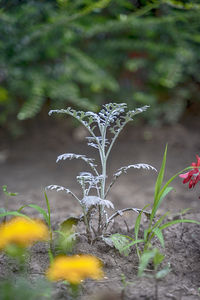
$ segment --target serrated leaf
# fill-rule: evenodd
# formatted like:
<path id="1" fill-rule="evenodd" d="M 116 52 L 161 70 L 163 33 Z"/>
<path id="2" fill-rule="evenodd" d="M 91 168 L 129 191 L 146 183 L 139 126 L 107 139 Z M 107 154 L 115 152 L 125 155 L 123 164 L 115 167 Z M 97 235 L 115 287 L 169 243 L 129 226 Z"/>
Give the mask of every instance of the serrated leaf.
<path id="1" fill-rule="evenodd" d="M 110 235 L 112 236 L 110 237 L 113 243 L 113 244 L 118 251 L 119 251 L 121 255 L 122 254 L 126 256 L 128 256 L 131 250 L 130 247 L 128 247 L 130 243 L 130 240 L 126 237 L 122 235 L 118 234 L 112 234 L 114 235 Z"/>
<path id="2" fill-rule="evenodd" d="M 103 235 L 102 239 L 108 246 L 113 247 L 114 245 L 112 240 L 111 237 L 104 237 Z"/>
<path id="3" fill-rule="evenodd" d="M 83 205 L 87 207 L 88 208 L 92 206 L 101 205 L 101 206 L 105 206 L 105 207 L 114 209 L 114 206 L 112 202 L 108 200 L 104 199 L 99 198 L 101 197 L 93 196 L 85 196 L 81 201 Z"/>
<path id="4" fill-rule="evenodd" d="M 142 167 L 142 169 L 151 170 L 157 171 L 154 167 L 148 164 L 143 163 L 139 163 L 137 164 L 131 165 L 122 167 L 119 169 L 118 170 L 114 175 L 114 176 L 119 177 L 122 173 L 126 173 L 128 169 L 133 168 L 137 169 L 141 169 Z"/>

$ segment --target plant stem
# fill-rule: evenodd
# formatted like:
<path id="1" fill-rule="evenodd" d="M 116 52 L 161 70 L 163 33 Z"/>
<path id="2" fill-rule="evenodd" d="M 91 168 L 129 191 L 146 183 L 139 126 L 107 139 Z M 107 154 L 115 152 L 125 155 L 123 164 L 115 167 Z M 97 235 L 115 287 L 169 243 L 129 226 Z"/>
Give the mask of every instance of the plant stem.
<path id="1" fill-rule="evenodd" d="M 9 196 L 5 195 L 5 212 L 9 211 L 8 210 L 8 197 Z M 3 223 L 6 223 L 7 218 L 6 214 L 3 219 Z"/>
<path id="2" fill-rule="evenodd" d="M 78 299 L 79 294 L 80 290 L 79 284 L 70 284 L 70 295 L 72 299 Z"/>
<path id="3" fill-rule="evenodd" d="M 90 241 L 91 243 L 92 237 L 91 236 L 91 232 L 89 222 L 87 216 L 86 211 L 84 206 L 82 206 L 83 213 L 84 223 L 86 227 L 86 231 L 89 243 Z"/>
<path id="4" fill-rule="evenodd" d="M 158 300 L 158 281 L 155 277 L 155 300 Z"/>

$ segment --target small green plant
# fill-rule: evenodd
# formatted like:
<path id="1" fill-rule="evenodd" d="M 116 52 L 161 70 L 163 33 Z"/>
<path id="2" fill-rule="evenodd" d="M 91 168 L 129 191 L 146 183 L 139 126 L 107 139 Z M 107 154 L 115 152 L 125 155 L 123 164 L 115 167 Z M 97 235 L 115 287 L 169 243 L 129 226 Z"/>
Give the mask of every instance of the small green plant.
<path id="1" fill-rule="evenodd" d="M 9 192 L 7 189 L 7 185 L 3 185 L 2 188 L 2 190 L 4 194 L 5 200 L 4 205 L 5 206 L 0 208 L 0 218 L 3 218 L 3 222 L 6 222 L 7 218 L 7 216 L 13 216 L 24 217 L 29 219 L 29 217 L 24 214 L 23 214 L 18 211 L 9 211 L 8 209 L 8 205 L 9 207 L 8 202 L 10 197 L 17 196 L 18 194 L 19 193 Z"/>
<path id="2" fill-rule="evenodd" d="M 152 239 L 156 236 L 160 242 L 162 247 L 164 247 L 164 239 L 162 231 L 166 228 L 179 223 L 193 223 L 200 224 L 200 223 L 195 220 L 188 219 L 184 219 L 180 215 L 180 219 L 176 219 L 165 223 L 163 224 L 164 221 L 169 214 L 169 212 L 167 212 L 157 220 L 155 222 L 155 218 L 157 211 L 161 204 L 164 199 L 169 192 L 173 190 L 173 189 L 174 188 L 169 186 L 171 182 L 185 170 L 190 169 L 190 167 L 183 170 L 177 173 L 173 176 L 164 184 L 163 183 L 164 176 L 165 172 L 166 162 L 167 150 L 167 146 L 166 146 L 160 171 L 157 178 L 155 186 L 154 199 L 152 210 L 150 216 L 149 224 L 147 228 L 144 232 L 144 251 L 150 248 Z"/>
<path id="3" fill-rule="evenodd" d="M 70 218 L 67 220 L 61 223 L 59 227 L 59 230 L 53 230 L 52 228 L 51 213 L 50 203 L 47 195 L 45 191 L 44 194 L 46 205 L 46 210 L 40 206 L 35 204 L 32 204 L 24 205 L 18 209 L 19 214 L 25 207 L 29 207 L 35 209 L 38 213 L 42 215 L 44 220 L 48 227 L 49 233 L 49 257 L 50 261 L 53 261 L 53 257 L 55 253 L 56 252 L 65 254 L 72 251 L 75 241 L 75 233 L 73 229 L 73 224 L 74 226 L 76 222 L 76 218 Z"/>
<path id="4" fill-rule="evenodd" d="M 152 246 L 152 240 L 157 237 L 163 249 L 165 246 L 163 234 L 163 230 L 166 228 L 179 223 L 193 223 L 200 224 L 198 221 L 190 219 L 183 219 L 183 215 L 186 211 L 179 214 L 180 218 L 164 223 L 165 220 L 169 214 L 169 212 L 167 212 L 163 215 L 160 218 L 156 219 L 156 213 L 162 202 L 168 193 L 174 189 L 168 185 L 173 181 L 173 180 L 183 172 L 192 168 L 193 167 L 188 167 L 172 176 L 164 185 L 163 182 L 165 173 L 167 150 L 167 146 L 166 146 L 161 167 L 156 180 L 154 196 L 154 200 L 153 204 L 152 209 L 147 215 L 148 223 L 147 227 L 144 231 L 144 235 L 143 238 L 138 239 L 141 222 L 142 213 L 150 205 L 147 205 L 142 209 L 138 215 L 135 223 L 134 232 L 134 238 L 128 237 L 123 235 L 117 234 L 117 241 L 116 239 L 116 235 L 112 235 L 111 239 L 115 247 L 122 253 L 128 255 L 131 246 L 135 245 L 139 259 L 140 259 L 142 253 L 144 253 L 149 250 Z M 140 251 L 138 245 L 139 243 L 143 245 L 143 249 L 144 250 Z M 130 238 L 132 240 L 129 244 Z"/>
<path id="5" fill-rule="evenodd" d="M 21 212 L 25 207 L 29 207 L 35 209 L 38 213 L 42 215 L 44 220 L 48 227 L 49 233 L 49 257 L 51 262 L 53 259 L 53 233 L 51 219 L 51 212 L 50 205 L 46 192 L 44 192 L 45 199 L 47 211 L 38 205 L 34 204 L 29 204 L 21 206 L 18 210 L 19 213 L 21 213 Z"/>
<path id="6" fill-rule="evenodd" d="M 127 281 L 127 279 L 125 275 L 125 274 L 122 273 L 121 276 L 122 289 L 121 290 L 121 298 L 119 299 L 124 300 L 125 298 L 125 291 L 127 287 L 127 286 L 133 284 L 131 282 Z"/>
<path id="7" fill-rule="evenodd" d="M 48 299 L 52 299 L 52 287 L 51 283 L 46 280 L 42 278 L 38 279 L 33 283 L 26 278 L 21 276 L 16 277 L 18 278 L 10 278 L 2 280 L 1 279 L 0 286 L 0 299 L 3 300 L 15 299 L 16 300 L 29 300 Z"/>
<path id="8" fill-rule="evenodd" d="M 9 212 L 8 211 L 8 206 L 9 198 L 15 196 L 19 195 L 18 194 L 18 193 L 9 192 L 7 189 L 7 185 L 3 185 L 2 188 L 5 198 L 5 201 L 4 208 L 0 208 L 0 212 L 3 213 Z M 3 221 L 5 222 L 7 217 L 5 214 L 4 219 Z"/>
<path id="9" fill-rule="evenodd" d="M 81 199 L 77 196 L 69 189 L 58 185 L 51 185 L 47 187 L 47 189 L 59 191 L 63 191 L 72 196 L 80 205 L 83 213 L 79 220 L 84 222 L 89 242 L 99 237 L 103 237 L 107 230 L 109 225 L 120 212 L 115 212 L 112 216 L 108 217 L 107 209 L 114 209 L 114 205 L 111 201 L 106 199 L 110 190 L 116 181 L 122 174 L 127 172 L 129 168 L 144 169 L 150 169 L 155 170 L 155 168 L 147 164 L 140 163 L 122 167 L 113 175 L 113 178 L 109 184 L 107 184 L 107 162 L 113 146 L 120 133 L 128 122 L 132 121 L 134 116 L 147 110 L 148 106 L 141 107 L 134 110 L 126 111 L 127 105 L 124 103 L 119 104 L 115 103 L 108 103 L 110 104 L 105 104 L 99 113 L 79 111 L 70 108 L 58 110 L 51 110 L 48 114 L 57 113 L 70 115 L 80 122 L 90 133 L 90 137 L 87 137 L 88 145 L 94 147 L 98 151 L 100 159 L 100 170 L 98 169 L 94 159 L 86 157 L 85 155 L 70 153 L 63 154 L 58 157 L 56 162 L 68 159 L 78 159 L 82 160 L 88 164 L 92 172 L 81 172 L 76 178 L 82 189 L 82 197 Z M 125 210 L 131 210 L 138 213 L 138 210 L 134 208 L 130 208 Z M 94 221 L 97 216 L 97 226 Z"/>
<path id="10" fill-rule="evenodd" d="M 138 276 L 143 276 L 147 277 L 152 278 L 155 280 L 155 300 L 159 299 L 158 298 L 158 288 L 159 280 L 163 278 L 170 272 L 170 268 L 168 265 L 163 268 L 160 267 L 164 259 L 164 255 L 160 253 L 160 251 L 156 248 L 152 248 L 154 249 L 151 249 L 144 251 L 140 259 L 139 267 L 138 272 Z M 152 263 L 152 267 L 151 270 L 147 269 L 149 263 Z"/>
<path id="11" fill-rule="evenodd" d="M 35 204 L 29 204 L 21 206 L 18 210 L 18 212 L 21 212 L 25 207 L 29 207 L 34 209 L 38 211 L 38 213 L 42 215 L 45 221 L 48 226 L 48 227 L 50 234 L 50 240 L 52 243 L 52 231 L 51 216 L 51 212 L 50 205 L 46 192 L 44 194 L 46 203 L 47 211 L 41 207 Z"/>

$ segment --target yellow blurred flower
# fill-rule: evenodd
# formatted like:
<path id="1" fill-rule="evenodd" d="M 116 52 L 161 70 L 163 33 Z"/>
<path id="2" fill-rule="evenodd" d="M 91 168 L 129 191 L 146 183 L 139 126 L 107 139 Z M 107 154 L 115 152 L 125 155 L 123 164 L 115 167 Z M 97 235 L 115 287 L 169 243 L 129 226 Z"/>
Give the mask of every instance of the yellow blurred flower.
<path id="1" fill-rule="evenodd" d="M 16 217 L 7 222 L 0 225 L 0 249 L 3 249 L 12 244 L 13 244 L 17 245 L 21 247 L 26 247 L 31 246 L 34 242 L 47 240 L 49 235 L 47 226 L 41 221 L 39 220 L 34 220 L 28 219 L 21 217 Z"/>
<path id="2" fill-rule="evenodd" d="M 87 278 L 97 279 L 101 279 L 102 278 L 104 274 L 102 270 L 101 263 L 99 259 L 93 256 L 87 255 L 83 255 L 79 256 L 77 255 L 75 256 L 59 256 L 55 258 L 52 264 L 49 268 L 46 273 L 47 278 L 52 281 L 66 280 L 67 281 L 72 284 L 80 284 L 81 281 Z"/>

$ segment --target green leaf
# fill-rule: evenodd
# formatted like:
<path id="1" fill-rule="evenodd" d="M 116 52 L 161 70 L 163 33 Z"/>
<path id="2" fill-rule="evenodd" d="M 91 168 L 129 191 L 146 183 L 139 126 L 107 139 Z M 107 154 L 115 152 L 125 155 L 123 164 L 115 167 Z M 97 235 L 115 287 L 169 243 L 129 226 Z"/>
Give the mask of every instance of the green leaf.
<path id="1" fill-rule="evenodd" d="M 12 216 L 10 215 L 14 216 L 23 217 L 28 219 L 32 219 L 24 214 L 20 213 L 16 211 L 7 211 L 9 212 L 5 212 L 0 214 L 0 218 L 3 217 L 8 216 Z"/>
<path id="2" fill-rule="evenodd" d="M 131 250 L 130 249 L 129 244 L 130 242 L 128 238 L 127 237 L 120 234 L 112 234 L 114 235 L 110 235 L 112 236 L 110 237 L 113 243 L 113 244 L 115 247 L 120 253 L 121 254 L 125 254 L 123 255 L 128 256 Z"/>
<path id="3" fill-rule="evenodd" d="M 7 185 L 3 185 L 2 188 L 3 191 L 6 196 L 17 196 L 18 194 L 19 193 L 9 192 L 7 190 Z"/>
<path id="4" fill-rule="evenodd" d="M 35 209 L 41 214 L 42 214 L 45 220 L 48 225 L 49 226 L 50 226 L 49 222 L 49 218 L 47 213 L 44 209 L 37 205 L 33 204 L 29 204 L 28 206 Z"/>
<path id="5" fill-rule="evenodd" d="M 154 225 L 151 230 L 153 230 L 157 227 L 159 227 L 159 226 L 163 221 L 169 213 L 170 212 L 166 212 L 163 216 L 160 217 Z"/>
<path id="6" fill-rule="evenodd" d="M 142 214 L 143 212 L 149 205 L 146 205 L 140 212 L 138 215 L 138 218 L 137 216 L 134 229 L 135 234 L 135 238 L 137 241 L 138 237 L 140 226 Z"/>
<path id="7" fill-rule="evenodd" d="M 134 227 L 135 236 L 135 240 L 138 241 L 138 237 L 140 226 L 142 214 L 143 212 L 149 205 L 146 205 L 141 211 L 138 216 L 135 223 L 135 229 Z M 136 249 L 138 257 L 140 257 L 140 253 L 136 242 Z M 129 245 L 131 246 L 134 244 Z M 139 240 L 142 241 L 144 240 Z"/>
<path id="8" fill-rule="evenodd" d="M 179 214 L 177 214 L 183 216 L 184 214 L 188 214 L 186 213 L 192 209 L 193 208 L 188 208 L 181 210 Z"/>
<path id="9" fill-rule="evenodd" d="M 167 182 L 163 187 L 160 192 L 158 197 L 161 197 L 166 189 L 167 189 L 168 185 L 178 176 L 184 172 L 188 170 L 191 170 L 192 168 L 193 167 L 188 167 L 180 171 L 170 178 Z"/>
<path id="10" fill-rule="evenodd" d="M 174 220 L 167 223 L 166 223 L 159 228 L 161 230 L 162 230 L 173 225 L 180 223 L 192 223 L 200 225 L 200 222 L 196 221 L 197 220 L 187 219 L 177 219 L 179 220 Z"/>
<path id="11" fill-rule="evenodd" d="M 60 231 L 64 233 L 69 234 L 72 230 L 73 226 L 76 226 L 80 220 L 79 218 L 71 217 L 67 219 L 60 224 Z"/>
<path id="12" fill-rule="evenodd" d="M 26 207 L 30 207 L 35 209 L 41 214 L 42 214 L 45 220 L 49 227 L 51 224 L 49 222 L 49 217 L 47 213 L 44 209 L 37 205 L 33 204 L 27 204 L 29 205 L 25 205 L 19 208 L 18 211 L 20 211 L 24 208 Z"/>
<path id="13" fill-rule="evenodd" d="M 132 246 L 136 245 L 136 247 L 138 243 L 144 243 L 144 239 L 137 239 L 139 240 L 134 240 L 126 246 L 124 246 L 123 250 L 122 248 L 123 251 L 131 247 Z M 137 256 L 140 257 L 140 255 Z M 139 251 L 138 248 L 137 250 Z"/>
<path id="14" fill-rule="evenodd" d="M 50 205 L 46 192 L 44 192 L 46 203 L 47 208 L 48 212 L 48 224 L 51 228 L 51 212 Z"/>
<path id="15" fill-rule="evenodd" d="M 2 188 L 2 189 L 4 193 L 7 192 L 7 185 L 3 185 Z"/>
<path id="16" fill-rule="evenodd" d="M 153 231 L 154 233 L 158 238 L 163 248 L 165 247 L 164 238 L 162 232 L 159 228 L 156 227 Z"/>
<path id="17" fill-rule="evenodd" d="M 137 217 L 136 220 L 134 229 L 135 235 L 135 239 L 138 239 L 138 237 L 140 226 L 142 214 L 142 210 Z"/>
<path id="18" fill-rule="evenodd" d="M 155 276 L 157 278 L 155 279 L 160 279 L 165 277 L 171 270 L 168 266 L 167 267 L 157 272 Z"/>
<path id="19" fill-rule="evenodd" d="M 139 267 L 138 272 L 138 276 L 142 276 L 144 272 L 144 271 L 147 267 L 147 266 L 153 259 L 154 269 L 156 269 L 157 268 L 159 264 L 161 264 L 164 258 L 164 255 L 156 248 L 154 248 L 150 250 L 146 250 L 145 253 L 144 251 L 140 259 Z"/>
<path id="20" fill-rule="evenodd" d="M 156 213 L 163 200 L 168 193 L 172 190 L 173 190 L 173 187 L 166 187 L 166 189 L 161 191 L 163 193 L 159 193 L 157 204 L 155 205 L 154 210 L 155 211 L 154 215 L 154 217 Z"/>
<path id="21" fill-rule="evenodd" d="M 72 251 L 76 241 L 76 235 L 73 233 L 69 232 L 65 232 L 58 230 L 55 231 L 55 233 L 58 233 L 58 237 L 55 242 L 56 242 L 56 250 L 60 251 L 58 252 L 61 253 L 65 253 L 63 254 L 70 253 Z"/>
<path id="22" fill-rule="evenodd" d="M 155 186 L 154 201 L 152 211 L 150 218 L 151 222 L 152 221 L 156 213 L 157 209 L 159 205 L 159 195 L 163 181 L 165 169 L 166 161 L 167 150 L 167 146 L 166 144 L 165 150 L 161 167 L 157 178 Z"/>
<path id="23" fill-rule="evenodd" d="M 12 257 L 15 258 L 19 258 L 17 259 L 24 257 L 26 253 L 26 248 L 24 248 L 14 244 L 8 244 L 5 249 L 5 251 L 7 255 Z"/>
<path id="24" fill-rule="evenodd" d="M 153 259 L 153 258 L 155 254 L 155 252 L 151 250 L 149 251 L 145 251 L 142 255 L 140 259 L 139 267 L 138 272 L 138 276 L 142 276 L 144 272 L 144 271 L 146 268 L 151 259 Z"/>
<path id="25" fill-rule="evenodd" d="M 161 254 L 157 248 L 155 248 L 154 251 L 155 254 L 153 258 L 154 268 L 157 268 L 159 264 L 160 265 L 162 263 L 165 257 L 162 253 Z"/>
<path id="26" fill-rule="evenodd" d="M 155 192 L 154 196 L 156 200 L 157 198 L 157 197 L 161 188 L 163 181 L 165 171 L 166 161 L 167 149 L 167 145 L 166 145 L 163 158 L 162 163 L 157 179 L 155 187 Z"/>

